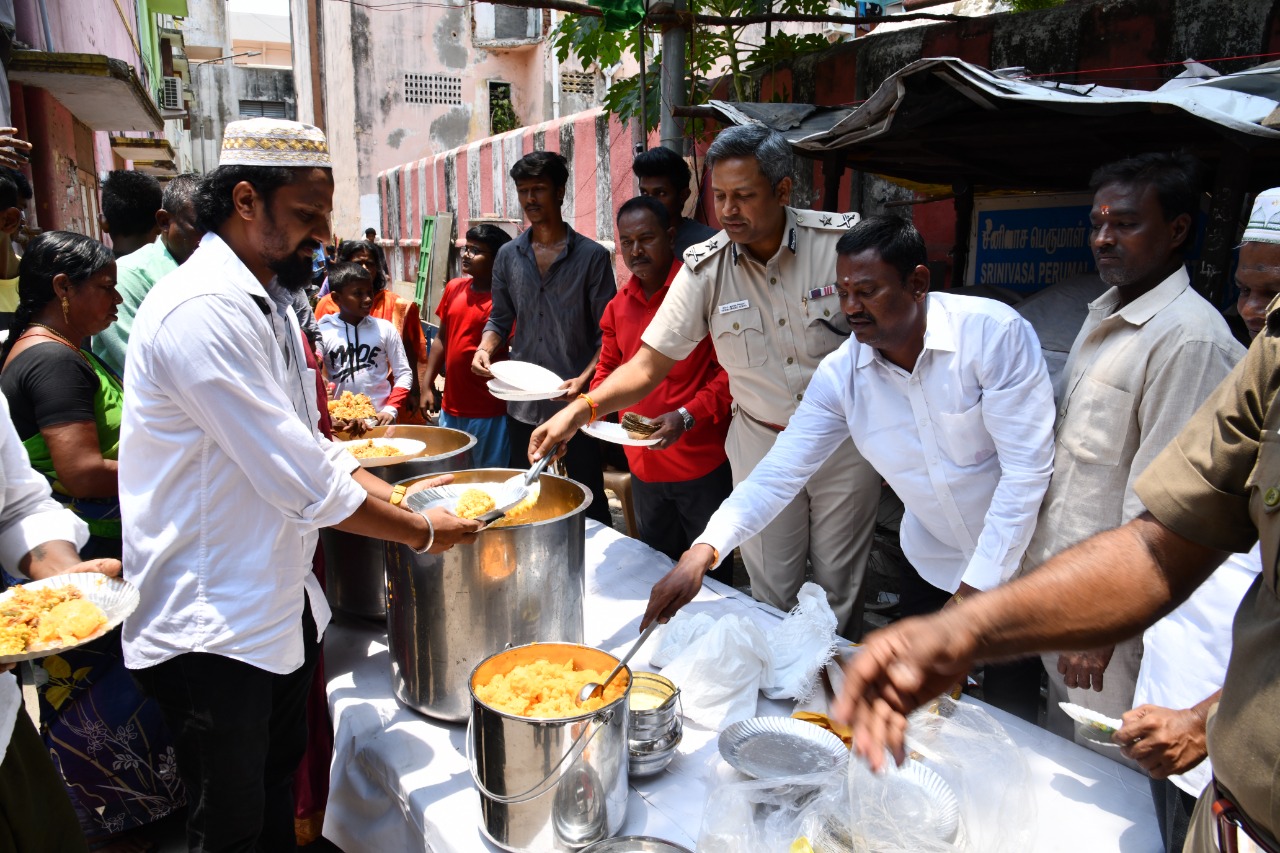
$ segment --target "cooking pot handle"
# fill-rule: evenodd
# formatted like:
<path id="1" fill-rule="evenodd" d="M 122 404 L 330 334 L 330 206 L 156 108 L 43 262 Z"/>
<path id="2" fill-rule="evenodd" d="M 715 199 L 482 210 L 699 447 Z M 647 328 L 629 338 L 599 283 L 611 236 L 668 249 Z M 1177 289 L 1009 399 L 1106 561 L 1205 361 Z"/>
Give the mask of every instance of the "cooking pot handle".
<path id="1" fill-rule="evenodd" d="M 465 745 L 466 758 L 473 781 L 482 795 L 497 803 L 508 805 L 528 802 L 552 790 L 559 782 L 563 775 L 561 768 L 568 769 L 582 754 L 599 731 L 611 721 L 613 711 L 604 711 L 603 713 L 590 719 L 586 728 L 578 737 L 571 748 L 551 770 L 548 776 L 524 793 L 510 796 L 497 794 L 488 790 L 481 781 L 478 774 L 473 752 L 473 731 L 474 713 L 468 720 Z M 591 723 L 597 723 L 593 729 Z"/>

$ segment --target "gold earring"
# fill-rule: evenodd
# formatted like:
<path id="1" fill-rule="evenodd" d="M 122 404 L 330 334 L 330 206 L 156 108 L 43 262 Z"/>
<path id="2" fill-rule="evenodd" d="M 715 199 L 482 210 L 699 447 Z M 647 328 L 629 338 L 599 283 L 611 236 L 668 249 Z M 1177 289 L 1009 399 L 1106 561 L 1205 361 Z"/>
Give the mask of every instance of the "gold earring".
<path id="1" fill-rule="evenodd" d="M 61 300 L 61 307 L 64 318 L 64 322 L 69 323 L 69 309 L 70 307 L 68 298 L 64 295 Z"/>

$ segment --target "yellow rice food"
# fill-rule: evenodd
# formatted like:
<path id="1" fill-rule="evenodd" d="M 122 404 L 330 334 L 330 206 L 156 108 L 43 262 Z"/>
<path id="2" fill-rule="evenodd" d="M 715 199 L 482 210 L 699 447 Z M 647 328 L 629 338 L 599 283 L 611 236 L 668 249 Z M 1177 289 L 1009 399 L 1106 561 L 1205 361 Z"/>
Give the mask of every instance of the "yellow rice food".
<path id="1" fill-rule="evenodd" d="M 562 664 L 539 660 L 532 663 L 516 666 L 510 673 L 495 675 L 486 685 L 477 685 L 475 691 L 476 697 L 493 709 L 516 716 L 545 719 L 573 717 L 598 709 L 620 698 L 626 690 L 627 682 L 625 673 L 619 675 L 607 688 L 602 697 L 579 704 L 576 697 L 587 682 L 603 683 L 609 671 L 576 670 L 572 660 Z"/>
<path id="2" fill-rule="evenodd" d="M 462 492 L 455 506 L 455 514 L 464 519 L 474 519 L 496 508 L 495 501 L 486 490 L 472 488 Z M 537 503 L 539 495 L 531 494 L 507 511 L 503 518 L 491 526 L 496 527 L 509 526 L 520 523 L 520 518 L 528 513 Z"/>
<path id="3" fill-rule="evenodd" d="M 377 417 L 377 412 L 368 396 L 363 394 L 354 394 L 349 391 L 345 391 L 340 398 L 328 401 L 329 414 L 333 417 L 348 420 L 364 419 Z"/>
<path id="4" fill-rule="evenodd" d="M 105 614 L 97 605 L 83 598 L 78 587 L 68 586 L 31 590 L 19 585 L 0 601 L 0 654 L 18 654 L 38 645 L 71 643 L 89 637 L 107 622 Z"/>
<path id="5" fill-rule="evenodd" d="M 456 505 L 455 512 L 459 517 L 466 519 L 474 519 L 494 509 L 496 505 L 494 500 L 490 494 L 484 490 L 472 488 L 462 492 Z"/>
<path id="6" fill-rule="evenodd" d="M 374 439 L 370 439 L 361 444 L 347 445 L 350 451 L 357 459 L 390 457 L 400 455 L 401 451 L 393 445 L 375 444 Z"/>

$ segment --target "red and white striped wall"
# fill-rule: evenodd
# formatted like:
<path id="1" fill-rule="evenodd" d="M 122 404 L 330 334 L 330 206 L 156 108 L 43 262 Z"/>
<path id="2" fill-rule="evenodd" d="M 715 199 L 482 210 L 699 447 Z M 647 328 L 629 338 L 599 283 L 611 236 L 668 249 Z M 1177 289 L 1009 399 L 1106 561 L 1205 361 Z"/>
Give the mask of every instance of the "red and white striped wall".
<path id="1" fill-rule="evenodd" d="M 381 214 L 380 240 L 386 246 L 393 280 L 415 281 L 423 219 L 447 210 L 455 215 L 454 237 L 460 242 L 473 220 L 506 219 L 525 227 L 509 170 L 519 158 L 538 149 L 559 152 L 569 160 L 570 177 L 563 208 L 565 218 L 576 231 L 614 249 L 614 221 L 617 208 L 637 192 L 631 169 L 635 137 L 631 126 L 598 109 L 487 138 L 449 151 L 388 169 L 377 176 Z"/>

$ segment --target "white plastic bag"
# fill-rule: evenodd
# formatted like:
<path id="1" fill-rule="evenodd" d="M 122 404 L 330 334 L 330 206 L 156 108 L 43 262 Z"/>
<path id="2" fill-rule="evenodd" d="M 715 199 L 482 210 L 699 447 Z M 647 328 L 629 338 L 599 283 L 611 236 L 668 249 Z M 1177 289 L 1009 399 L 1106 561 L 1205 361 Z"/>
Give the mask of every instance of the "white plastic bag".
<path id="1" fill-rule="evenodd" d="M 710 630 L 696 640 L 663 669 L 662 674 L 680 686 L 686 724 L 719 731 L 732 723 L 755 716 L 759 690 L 769 660 L 769 648 L 763 632 L 745 617 L 730 615 L 715 621 Z"/>
<path id="2" fill-rule="evenodd" d="M 833 655 L 836 647 L 836 617 L 828 603 L 825 591 L 815 583 L 806 582 L 799 591 L 797 605 L 784 619 L 767 633 L 770 664 L 762 689 L 766 696 L 775 699 L 789 698 L 803 701 L 813 693 L 819 671 Z"/>
<path id="3" fill-rule="evenodd" d="M 959 827 L 952 841 L 940 839 L 926 828 L 919 799 L 872 772 L 863 760 L 851 755 L 848 768 L 827 773 L 768 780 L 744 781 L 729 775 L 713 776 L 697 847 L 699 853 L 787 853 L 801 836 L 816 853 L 1024 853 L 1035 848 L 1036 809 L 1026 761 L 1002 727 L 979 706 L 943 698 L 935 704 L 936 713 L 922 710 L 912 715 L 907 733 L 921 764 L 941 777 L 955 795 L 960 811 Z"/>
<path id="4" fill-rule="evenodd" d="M 793 842 L 806 832 L 803 827 L 812 826 L 815 834 L 830 823 L 838 832 L 847 825 L 845 783 L 846 775 L 842 769 L 818 774 L 762 780 L 722 782 L 712 789 L 707 800 L 696 849 L 701 853 L 788 853 Z M 834 849 L 829 846 L 825 849 L 812 848 L 820 853 L 828 853 Z"/>
<path id="5" fill-rule="evenodd" d="M 707 633 L 715 623 L 714 619 L 706 613 L 691 614 L 682 610 L 657 631 L 657 645 L 649 660 L 652 664 L 660 668 L 666 666 L 695 641 Z"/>
<path id="6" fill-rule="evenodd" d="M 1035 797 L 1031 787 L 1029 766 L 1021 751 L 1012 741 L 1003 727 L 980 706 L 969 702 L 956 702 L 944 696 L 910 716 L 907 734 L 909 751 L 913 748 L 921 755 L 923 764 L 933 770 L 947 782 L 959 800 L 961 812 L 961 845 L 957 849 L 990 853 L 1020 853 L 1034 848 L 1037 818 Z"/>

